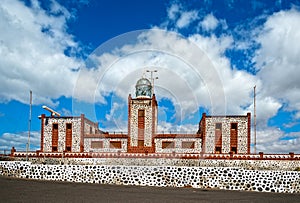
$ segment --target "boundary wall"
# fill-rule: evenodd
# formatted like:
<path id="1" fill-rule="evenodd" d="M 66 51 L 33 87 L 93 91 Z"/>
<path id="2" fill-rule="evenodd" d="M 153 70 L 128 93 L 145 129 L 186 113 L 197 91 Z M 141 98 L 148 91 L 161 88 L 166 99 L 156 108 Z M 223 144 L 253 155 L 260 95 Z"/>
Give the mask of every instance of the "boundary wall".
<path id="1" fill-rule="evenodd" d="M 160 166 L 143 166 L 121 165 L 100 165 L 90 164 L 86 165 L 80 164 L 74 164 L 70 165 L 62 164 L 34 164 L 30 162 L 20 161 L 0 161 L 0 175 L 2 175 L 19 178 L 42 180 L 60 181 L 88 183 L 127 185 L 167 187 L 182 187 L 205 188 L 232 190 L 259 191 L 264 192 L 295 193 L 300 193 L 300 172 L 296 171 L 274 170 L 252 170 L 239 167 L 225 167 L 173 166 L 162 165 Z"/>
<path id="2" fill-rule="evenodd" d="M 136 166 L 175 166 L 198 167 L 235 167 L 247 169 L 252 170 L 270 170 L 291 171 L 300 170 L 300 160 L 241 160 L 215 159 L 194 159 L 172 158 L 135 158 L 121 158 L 117 157 L 113 158 L 66 158 L 68 157 L 60 158 L 50 158 L 52 157 L 44 158 L 35 158 L 31 157 L 27 159 L 33 164 L 64 165 L 113 165 Z M 14 161 L 26 161 L 26 157 L 14 157 Z"/>

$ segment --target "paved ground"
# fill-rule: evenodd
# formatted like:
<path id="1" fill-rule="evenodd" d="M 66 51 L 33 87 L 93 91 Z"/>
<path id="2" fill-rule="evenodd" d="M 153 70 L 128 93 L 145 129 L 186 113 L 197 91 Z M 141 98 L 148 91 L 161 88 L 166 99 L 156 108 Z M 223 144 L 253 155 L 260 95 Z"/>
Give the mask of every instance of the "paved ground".
<path id="1" fill-rule="evenodd" d="M 147 187 L 121 186 L 92 184 L 68 183 L 59 182 L 39 181 L 9 178 L 0 176 L 0 202 L 220 202 L 229 203 L 234 202 L 238 203 L 263 202 L 277 203 L 288 202 L 300 202 L 300 194 L 285 194 L 269 193 L 247 192 L 234 191 L 208 190 L 188 188 L 169 188 Z"/>

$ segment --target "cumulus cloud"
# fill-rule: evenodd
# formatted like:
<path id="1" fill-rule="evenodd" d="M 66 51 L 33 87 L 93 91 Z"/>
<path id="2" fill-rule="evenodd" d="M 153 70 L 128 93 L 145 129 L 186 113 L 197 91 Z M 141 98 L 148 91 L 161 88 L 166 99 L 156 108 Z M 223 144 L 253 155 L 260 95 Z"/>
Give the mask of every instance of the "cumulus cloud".
<path id="1" fill-rule="evenodd" d="M 207 37 L 202 36 L 198 34 L 194 34 L 189 38 L 194 42 L 205 52 L 210 59 L 214 66 L 217 72 L 218 76 L 222 82 L 222 85 L 226 101 L 226 114 L 238 114 L 245 113 L 245 109 L 243 108 L 251 105 L 253 101 L 252 98 L 252 89 L 255 84 L 259 84 L 260 80 L 253 75 L 243 70 L 232 69 L 229 59 L 225 55 L 225 51 L 231 47 L 234 39 L 230 36 L 222 36 L 218 38 L 214 35 Z"/>
<path id="2" fill-rule="evenodd" d="M 248 111 L 253 112 L 253 86 L 257 85 L 258 150 L 268 152 L 283 152 L 283 146 L 292 151 L 299 146 L 299 134 L 286 134 L 281 130 L 268 127 L 268 121 L 282 108 L 287 111 L 294 111 L 295 124 L 300 117 L 300 85 L 298 77 L 300 73 L 298 69 L 300 49 L 297 45 L 300 34 L 300 13 L 294 9 L 275 13 L 267 18 L 261 30 L 255 29 L 253 35 L 260 46 L 255 53 L 253 60 L 257 71 L 256 76 L 248 72 L 241 67 L 233 68 L 229 59 L 226 55 L 226 51 L 235 47 L 250 47 L 249 42 L 240 42 L 236 44 L 234 37 L 229 34 L 204 36 L 198 33 L 191 33 L 186 39 L 176 33 L 158 29 L 143 30 L 124 34 L 108 41 L 96 49 L 84 64 L 71 55 L 80 49 L 73 36 L 68 33 L 67 21 L 74 16 L 54 0 L 48 11 L 43 10 L 37 1 L 33 1 L 32 6 L 28 7 L 18 0 L 3 0 L 0 6 L 0 29 L 5 31 L 0 33 L 0 103 L 15 100 L 28 103 L 28 90 L 33 90 L 35 97 L 35 104 L 42 103 L 54 105 L 53 99 L 63 96 L 68 97 L 73 97 L 73 114 L 80 106 L 80 102 L 107 104 L 106 96 L 112 93 L 116 96 L 111 100 L 111 110 L 106 115 L 106 125 L 109 130 L 121 131 L 126 130 L 126 121 L 122 115 L 127 115 L 126 109 L 120 103 L 126 103 L 129 92 L 134 95 L 135 82 L 142 76 L 151 77 L 144 71 L 157 69 L 159 79 L 155 81 L 155 90 L 158 100 L 165 98 L 169 99 L 173 104 L 175 109 L 175 126 L 162 119 L 159 124 L 159 131 L 196 131 L 198 124 L 181 124 L 181 121 L 191 115 L 197 115 L 200 106 L 205 108 L 209 114 L 244 114 Z M 187 27 L 201 19 L 198 10 L 186 10 L 181 4 L 172 4 L 167 11 L 167 24 L 171 30 L 179 30 Z M 204 31 L 214 31 L 220 24 L 224 27 L 227 21 L 218 19 L 212 14 L 207 14 L 199 24 Z M 21 135 L 6 133 L 0 141 L 2 146 L 23 146 L 19 141 L 26 144 L 26 133 Z M 95 113 L 95 105 L 90 105 L 91 111 Z M 40 139 L 35 139 L 38 144 Z M 70 114 L 69 110 L 64 111 Z"/>
<path id="3" fill-rule="evenodd" d="M 7 102 L 11 100 L 16 100 L 24 103 L 28 101 L 28 91 L 31 90 L 35 93 L 34 103 L 39 104 L 43 103 L 55 105 L 52 99 L 58 98 L 63 95 L 70 98 L 77 74 L 76 70 L 79 66 L 80 62 L 74 58 L 66 55 L 64 51 L 69 50 L 69 53 L 78 48 L 77 44 L 74 40 L 72 35 L 68 34 L 66 22 L 72 16 L 65 8 L 53 1 L 51 9 L 47 12 L 40 7 L 38 1 L 32 1 L 31 7 L 25 6 L 23 2 L 15 0 L 3 0 L 0 6 L 0 29 L 6 31 L 0 33 L 0 53 L 2 57 L 0 59 L 0 102 Z"/>
<path id="4" fill-rule="evenodd" d="M 158 133 L 183 133 L 183 134 L 187 133 L 194 134 L 197 132 L 198 126 L 198 125 L 189 124 L 181 125 L 173 125 L 172 123 L 164 121 L 161 121 L 159 124 L 157 129 Z"/>
<path id="5" fill-rule="evenodd" d="M 188 12 L 182 12 L 179 19 L 177 20 L 176 25 L 179 29 L 184 28 L 188 26 L 194 21 L 197 19 L 198 19 L 197 12 L 195 11 L 190 11 Z"/>
<path id="6" fill-rule="evenodd" d="M 28 132 L 22 132 L 18 133 L 4 133 L 1 138 L 0 141 L 0 150 L 10 150 L 13 146 L 18 151 L 26 151 L 26 145 L 28 141 Z M 31 132 L 30 137 L 30 151 L 34 151 L 40 149 L 40 133 L 38 132 Z"/>
<path id="7" fill-rule="evenodd" d="M 271 153 L 284 153 L 286 154 L 290 152 L 300 153 L 299 147 L 300 145 L 300 134 L 299 132 L 295 133 L 291 133 L 285 134 L 284 132 L 277 128 L 266 128 L 263 130 L 257 131 L 257 152 Z M 252 142 L 253 144 L 253 139 Z"/>
<path id="8" fill-rule="evenodd" d="M 261 87 L 259 90 L 257 106 L 258 129 L 258 150 L 270 153 L 280 152 L 285 153 L 292 151 L 299 153 L 299 147 L 300 145 L 298 132 L 285 132 L 279 128 L 274 128 L 268 127 L 268 120 L 278 114 L 278 110 L 293 112 L 293 118 L 292 125 L 282 123 L 282 127 L 293 127 L 298 124 L 300 112 L 300 85 L 298 77 L 300 70 L 298 66 L 300 62 L 299 56 L 300 50 L 298 44 L 300 33 L 300 12 L 295 9 L 281 11 L 273 14 L 267 17 L 266 21 L 260 29 L 255 29 L 254 33 L 255 39 L 260 45 L 255 54 L 253 60 L 256 65 L 257 75 L 261 82 Z"/>
<path id="9" fill-rule="evenodd" d="M 178 29 L 187 28 L 188 26 L 199 18 L 198 13 L 196 10 L 190 11 L 185 10 L 183 6 L 178 4 L 172 4 L 168 9 L 167 11 L 168 15 L 168 21 L 170 21 L 170 23 L 174 24 L 177 30 Z"/>
<path id="10" fill-rule="evenodd" d="M 208 15 L 204 17 L 204 18 L 200 23 L 200 25 L 204 31 L 213 31 L 218 26 L 219 22 L 217 18 L 212 14 L 208 14 Z"/>
<path id="11" fill-rule="evenodd" d="M 219 38 L 214 35 L 208 37 L 204 37 L 198 34 L 192 35 L 188 38 L 184 38 L 176 33 L 158 29 L 145 30 L 127 33 L 111 40 L 104 45 L 99 47 L 90 57 L 86 67 L 82 67 L 74 93 L 74 97 L 92 103 L 106 103 L 105 96 L 112 93 L 116 96 L 116 100 L 111 100 L 112 111 L 105 116 L 109 121 L 113 117 L 112 113 L 116 110 L 120 111 L 117 98 L 126 103 L 129 92 L 134 96 L 135 82 L 141 77 L 151 77 L 146 72 L 147 69 L 159 71 L 154 75 L 160 77 L 155 82 L 155 92 L 158 100 L 166 98 L 170 100 L 174 106 L 175 110 L 174 120 L 174 129 L 178 127 L 186 128 L 180 123 L 191 115 L 197 115 L 194 123 L 198 123 L 200 118 L 198 113 L 199 107 L 205 107 L 210 114 L 245 114 L 247 110 L 245 107 L 250 106 L 252 102 L 252 87 L 259 82 L 253 75 L 241 70 L 232 69 L 229 61 L 224 54 L 227 48 L 231 47 L 233 41 L 230 36 L 222 36 Z M 169 129 L 169 127 L 162 122 L 166 120 L 160 120 L 161 129 Z M 197 126 L 193 129 L 188 126 L 189 131 L 197 131 Z M 103 50 L 107 47 L 111 47 L 109 51 Z M 166 119 L 166 117 L 160 117 L 160 119 Z M 90 82 L 86 83 L 88 77 Z M 75 104 L 73 108 L 78 108 Z"/>
<path id="12" fill-rule="evenodd" d="M 297 111 L 296 116 L 300 111 L 300 86 L 299 79 L 300 71 L 299 67 L 300 61 L 299 54 L 300 56 L 300 48 L 298 45 L 300 34 L 300 12 L 294 9 L 286 11 L 281 11 L 268 17 L 267 20 L 257 38 L 258 43 L 262 46 L 257 51 L 254 60 L 257 65 L 257 69 L 258 71 L 257 76 L 261 78 L 264 87 L 261 93 L 265 96 L 270 96 L 287 104 L 286 111 Z M 299 118 L 298 115 L 294 118 Z"/>
<path id="13" fill-rule="evenodd" d="M 168 18 L 172 20 L 175 20 L 178 16 L 179 11 L 180 13 L 180 8 L 178 4 L 172 4 L 168 10 L 167 13 L 168 11 Z"/>

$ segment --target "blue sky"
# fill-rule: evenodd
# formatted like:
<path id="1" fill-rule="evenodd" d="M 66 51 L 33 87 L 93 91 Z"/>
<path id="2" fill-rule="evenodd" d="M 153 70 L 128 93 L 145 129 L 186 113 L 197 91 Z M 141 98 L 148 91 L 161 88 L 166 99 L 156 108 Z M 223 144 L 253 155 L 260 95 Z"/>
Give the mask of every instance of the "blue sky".
<path id="1" fill-rule="evenodd" d="M 38 116 L 47 112 L 40 107 L 45 104 L 66 116 L 84 114 L 93 121 L 98 121 L 102 130 L 127 132 L 127 101 L 128 93 L 134 95 L 134 84 L 141 76 L 150 77 L 146 70 L 159 70 L 155 74 L 159 79 L 155 81 L 155 91 L 159 105 L 159 131 L 173 131 L 196 132 L 199 121 L 203 112 L 214 115 L 218 114 L 245 114 L 253 111 L 253 86 L 257 85 L 257 151 L 263 151 L 267 153 L 286 153 L 292 151 L 300 154 L 300 84 L 299 79 L 300 49 L 298 45 L 300 36 L 300 1 L 296 0 L 261 1 L 257 0 L 191 1 L 137 1 L 55 0 L 3 0 L 0 6 L 0 96 L 0 150 L 7 150 L 14 146 L 19 150 L 24 150 L 27 142 L 29 110 L 29 90 L 33 91 L 31 150 L 39 149 L 40 135 L 40 124 Z"/>

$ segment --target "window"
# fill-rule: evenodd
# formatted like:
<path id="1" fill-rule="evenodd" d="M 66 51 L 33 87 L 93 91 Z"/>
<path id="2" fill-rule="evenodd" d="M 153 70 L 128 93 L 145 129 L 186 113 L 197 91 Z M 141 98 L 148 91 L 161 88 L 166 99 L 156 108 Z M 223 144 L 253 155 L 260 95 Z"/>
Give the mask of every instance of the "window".
<path id="1" fill-rule="evenodd" d="M 110 141 L 110 148 L 116 148 L 121 149 L 122 148 L 121 141 Z"/>
<path id="2" fill-rule="evenodd" d="M 221 150 L 219 150 L 220 147 L 221 149 L 222 143 L 222 123 L 216 123 L 215 126 L 215 147 L 218 148 L 218 151 L 217 149 L 215 150 L 217 154 L 218 152 L 221 153 Z"/>
<path id="3" fill-rule="evenodd" d="M 138 146 L 144 146 L 144 140 L 138 140 Z"/>
<path id="4" fill-rule="evenodd" d="M 221 152 L 221 147 L 216 147 L 215 149 L 215 153 L 220 154 Z"/>
<path id="5" fill-rule="evenodd" d="M 103 148 L 103 141 L 91 141 L 91 148 L 96 149 Z"/>
<path id="6" fill-rule="evenodd" d="M 195 142 L 191 141 L 183 141 L 182 144 L 182 148 L 187 149 L 194 149 L 195 147 Z"/>
<path id="7" fill-rule="evenodd" d="M 215 129 L 218 130 L 222 130 L 222 123 L 216 123 L 215 125 Z"/>
<path id="8" fill-rule="evenodd" d="M 58 130 L 58 125 L 59 124 L 55 123 L 53 125 L 53 130 Z"/>
<path id="9" fill-rule="evenodd" d="M 71 123 L 67 123 L 66 126 L 67 130 L 71 130 L 72 128 L 72 124 Z"/>
<path id="10" fill-rule="evenodd" d="M 175 148 L 175 143 L 172 141 L 163 141 L 162 144 L 162 149 L 166 149 L 167 148 L 168 149 Z"/>
<path id="11" fill-rule="evenodd" d="M 231 147 L 231 151 L 235 154 L 237 153 L 237 148 L 235 147 Z"/>
<path id="12" fill-rule="evenodd" d="M 144 110 L 138 110 L 138 117 L 144 117 Z"/>
<path id="13" fill-rule="evenodd" d="M 237 123 L 231 123 L 231 130 L 237 130 Z"/>
<path id="14" fill-rule="evenodd" d="M 93 132 L 93 130 L 91 126 L 90 127 L 90 134 L 94 133 Z"/>

